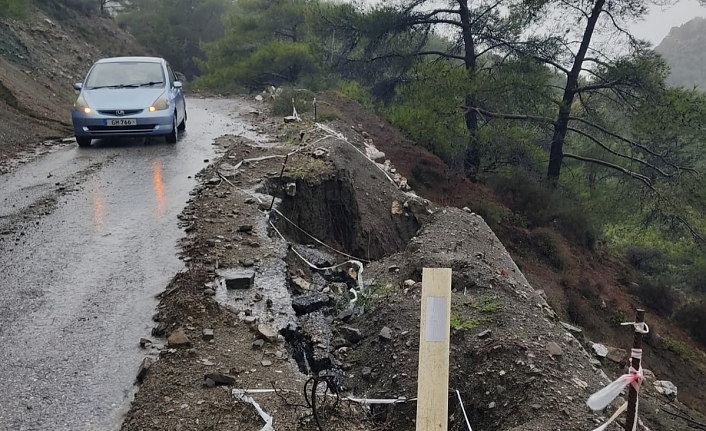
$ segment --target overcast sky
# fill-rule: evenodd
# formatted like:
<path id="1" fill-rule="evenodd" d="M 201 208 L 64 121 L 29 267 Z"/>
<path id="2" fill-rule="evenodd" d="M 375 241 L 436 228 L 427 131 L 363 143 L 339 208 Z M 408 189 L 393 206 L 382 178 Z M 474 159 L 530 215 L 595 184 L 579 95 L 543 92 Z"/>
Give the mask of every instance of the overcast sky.
<path id="1" fill-rule="evenodd" d="M 672 27 L 680 26 L 695 17 L 702 17 L 706 16 L 706 8 L 700 6 L 696 0 L 685 0 L 665 10 L 658 7 L 654 7 L 644 21 L 632 25 L 631 30 L 636 37 L 648 40 L 657 46 L 667 34 Z"/>
<path id="2" fill-rule="evenodd" d="M 644 20 L 633 24 L 630 27 L 631 32 L 638 38 L 647 40 L 656 46 L 666 37 L 672 27 L 680 26 L 695 17 L 702 17 L 706 16 L 706 8 L 700 6 L 697 0 L 681 0 L 677 5 L 667 8 L 663 8 L 655 6 Z M 368 4 L 385 3 L 392 0 L 362 0 Z"/>

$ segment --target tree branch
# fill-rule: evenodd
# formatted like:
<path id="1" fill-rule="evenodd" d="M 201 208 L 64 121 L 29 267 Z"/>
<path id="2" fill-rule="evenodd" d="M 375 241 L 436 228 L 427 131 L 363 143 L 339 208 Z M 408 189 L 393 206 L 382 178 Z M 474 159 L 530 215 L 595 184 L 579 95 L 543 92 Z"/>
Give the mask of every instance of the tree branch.
<path id="1" fill-rule="evenodd" d="M 512 120 L 520 120 L 536 122 L 544 123 L 553 125 L 555 124 L 555 120 L 545 117 L 527 115 L 517 114 L 507 114 L 494 112 L 485 110 L 481 108 L 473 107 L 464 107 L 465 111 L 474 111 L 483 116 L 499 119 Z"/>
<path id="2" fill-rule="evenodd" d="M 464 57 L 462 56 L 446 53 L 439 51 L 423 51 L 415 53 L 407 54 L 399 54 L 395 53 L 383 55 L 376 57 L 370 58 L 365 61 L 369 63 L 381 60 L 392 58 L 419 57 L 417 56 L 428 56 L 433 55 L 446 58 L 453 59 L 464 60 Z"/>
<path id="3" fill-rule="evenodd" d="M 668 174 L 659 168 L 641 159 L 625 154 L 616 151 L 612 149 L 605 144 L 600 141 L 587 133 L 575 128 L 569 127 L 566 129 L 568 130 L 581 135 L 592 141 L 608 152 L 619 157 L 641 164 L 655 171 L 666 178 L 670 178 L 674 176 L 672 174 Z"/>
<path id="4" fill-rule="evenodd" d="M 649 188 L 654 191 L 655 190 L 650 179 L 643 175 L 629 170 L 621 166 L 601 160 L 597 159 L 580 156 L 569 153 L 565 153 L 562 155 L 566 158 L 570 158 L 581 161 L 595 164 L 609 168 L 618 171 L 635 179 L 642 182 Z"/>
<path id="5" fill-rule="evenodd" d="M 628 144 L 635 147 L 639 148 L 651 155 L 657 157 L 661 160 L 666 164 L 678 170 L 694 171 L 690 168 L 681 168 L 677 166 L 673 163 L 668 161 L 664 156 L 654 151 L 639 143 L 619 135 L 609 130 L 604 127 L 579 117 L 570 117 L 569 120 L 577 121 L 592 127 L 598 130 L 607 135 L 611 136 Z"/>
<path id="6" fill-rule="evenodd" d="M 572 90 L 574 93 L 578 93 L 598 90 L 601 89 L 611 89 L 622 82 L 621 80 L 615 80 L 596 84 L 587 85 L 582 87 L 578 87 Z"/>

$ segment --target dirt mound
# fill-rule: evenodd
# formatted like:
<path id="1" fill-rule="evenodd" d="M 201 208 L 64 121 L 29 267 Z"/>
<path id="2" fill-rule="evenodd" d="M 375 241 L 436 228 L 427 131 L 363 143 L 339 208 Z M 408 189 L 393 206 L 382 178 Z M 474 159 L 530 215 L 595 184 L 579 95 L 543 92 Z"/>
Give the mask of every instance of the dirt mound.
<path id="1" fill-rule="evenodd" d="M 42 2 L 42 9 L 33 6 L 30 16 L 23 20 L 7 19 L 0 20 L 0 156 L 8 156 L 33 147 L 42 140 L 71 135 L 70 110 L 76 96 L 71 84 L 81 81 L 93 62 L 101 57 L 117 55 L 139 55 L 147 53 L 130 35 L 119 29 L 112 19 L 98 16 L 88 16 L 68 8 L 61 3 Z"/>

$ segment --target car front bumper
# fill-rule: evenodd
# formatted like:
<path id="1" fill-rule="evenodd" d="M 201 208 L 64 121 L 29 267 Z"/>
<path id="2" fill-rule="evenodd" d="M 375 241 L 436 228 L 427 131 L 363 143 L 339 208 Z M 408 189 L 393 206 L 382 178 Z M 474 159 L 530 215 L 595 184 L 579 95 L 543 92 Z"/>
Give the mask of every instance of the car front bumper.
<path id="1" fill-rule="evenodd" d="M 170 134 L 173 130 L 173 113 L 169 110 L 165 110 L 152 113 L 146 110 L 134 113 L 127 113 L 123 116 L 119 116 L 107 114 L 100 111 L 94 111 L 89 114 L 74 110 L 72 112 L 72 120 L 75 136 L 82 137 L 90 137 L 94 139 L 99 139 L 105 137 L 122 137 L 135 136 L 139 137 L 150 136 L 161 136 Z M 135 120 L 136 125 L 128 125 L 114 126 L 108 125 L 108 120 L 116 120 L 118 119 Z"/>

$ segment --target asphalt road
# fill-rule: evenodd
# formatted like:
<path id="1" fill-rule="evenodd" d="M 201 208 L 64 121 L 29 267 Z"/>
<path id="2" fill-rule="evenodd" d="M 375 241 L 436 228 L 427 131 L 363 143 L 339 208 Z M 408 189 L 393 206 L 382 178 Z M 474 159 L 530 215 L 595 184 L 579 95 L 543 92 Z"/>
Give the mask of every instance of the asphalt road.
<path id="1" fill-rule="evenodd" d="M 239 101 L 189 98 L 189 118 L 187 129 L 175 146 L 159 141 L 94 142 L 91 148 L 66 147 L 23 166 L 11 174 L 0 176 L 0 430 L 103 431 L 117 429 L 132 397 L 136 372 L 145 353 L 138 345 L 139 338 L 150 334 L 157 295 L 183 266 L 177 257 L 177 243 L 182 234 L 176 220 L 196 183 L 193 177 L 215 156 L 212 141 L 222 134 L 253 135 L 243 115 L 248 109 Z"/>

